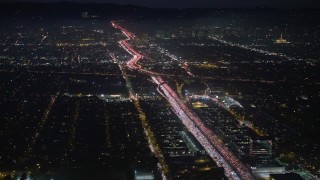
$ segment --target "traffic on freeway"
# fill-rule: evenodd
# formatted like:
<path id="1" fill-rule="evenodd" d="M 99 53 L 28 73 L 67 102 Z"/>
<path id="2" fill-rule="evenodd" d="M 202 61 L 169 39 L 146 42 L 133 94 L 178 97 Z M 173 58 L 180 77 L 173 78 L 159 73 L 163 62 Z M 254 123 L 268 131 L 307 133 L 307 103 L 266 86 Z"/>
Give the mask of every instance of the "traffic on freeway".
<path id="1" fill-rule="evenodd" d="M 112 26 L 122 31 L 122 33 L 128 38 L 119 41 L 120 46 L 133 56 L 127 63 L 128 67 L 133 70 L 137 70 L 145 73 L 151 76 L 152 80 L 158 85 L 158 92 L 167 99 L 171 106 L 173 111 L 180 119 L 187 128 L 195 137 L 205 149 L 210 156 L 218 165 L 224 168 L 226 176 L 230 179 L 234 179 L 236 180 L 241 179 L 248 180 L 255 179 L 251 173 L 249 168 L 244 165 L 224 144 L 220 139 L 213 131 L 206 127 L 199 117 L 198 117 L 181 101 L 177 95 L 160 76 L 155 76 L 158 73 L 144 70 L 142 66 L 137 63 L 143 56 L 133 49 L 127 42 L 134 39 L 134 35 L 122 27 L 118 24 L 112 20 Z"/>

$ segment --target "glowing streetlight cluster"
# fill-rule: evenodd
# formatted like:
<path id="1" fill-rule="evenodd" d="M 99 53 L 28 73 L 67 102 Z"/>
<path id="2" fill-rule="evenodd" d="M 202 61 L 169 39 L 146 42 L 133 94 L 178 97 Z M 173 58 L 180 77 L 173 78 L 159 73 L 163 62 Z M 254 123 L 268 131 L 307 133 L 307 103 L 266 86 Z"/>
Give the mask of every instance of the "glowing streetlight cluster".
<path id="1" fill-rule="evenodd" d="M 57 94 L 56 96 L 51 97 L 51 100 L 48 107 L 45 111 L 43 116 L 39 122 L 39 125 L 35 132 L 34 136 L 32 137 L 30 142 L 27 146 L 27 148 L 25 152 L 25 156 L 23 157 L 22 161 L 24 161 L 30 158 L 35 144 L 39 136 L 41 131 L 42 131 L 43 127 L 45 124 L 48 118 L 50 112 L 57 98 Z"/>

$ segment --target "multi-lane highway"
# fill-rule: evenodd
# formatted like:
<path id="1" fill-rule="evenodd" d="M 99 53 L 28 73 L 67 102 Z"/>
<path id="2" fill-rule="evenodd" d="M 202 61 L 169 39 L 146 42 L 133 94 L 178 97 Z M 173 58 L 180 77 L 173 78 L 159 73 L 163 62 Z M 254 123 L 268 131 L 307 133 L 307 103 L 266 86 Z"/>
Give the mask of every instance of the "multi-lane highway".
<path id="1" fill-rule="evenodd" d="M 218 165 L 224 168 L 226 176 L 230 179 L 239 179 L 250 180 L 254 178 L 249 168 L 244 165 L 224 144 L 212 130 L 211 130 L 181 101 L 177 95 L 159 75 L 158 77 L 156 72 L 144 70 L 142 66 L 136 63 L 142 58 L 142 55 L 135 51 L 127 42 L 134 39 L 134 35 L 125 29 L 115 22 L 111 22 L 114 27 L 122 31 L 122 32 L 127 38 L 124 40 L 119 41 L 120 46 L 124 48 L 127 52 L 133 56 L 127 63 L 128 67 L 133 70 L 137 70 L 145 73 L 151 76 L 152 80 L 158 85 L 158 90 L 162 96 L 164 96 L 172 106 L 172 109 L 181 120 L 186 127 L 195 137 L 199 141 L 206 151 Z"/>

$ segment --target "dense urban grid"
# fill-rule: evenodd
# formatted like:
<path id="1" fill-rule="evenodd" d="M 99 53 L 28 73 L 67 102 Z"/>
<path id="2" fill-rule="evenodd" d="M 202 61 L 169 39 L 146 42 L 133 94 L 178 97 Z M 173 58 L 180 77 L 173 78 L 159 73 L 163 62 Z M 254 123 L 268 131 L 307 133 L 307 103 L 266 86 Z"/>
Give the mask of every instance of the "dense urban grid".
<path id="1" fill-rule="evenodd" d="M 298 179 L 311 180 L 320 178 L 320 148 L 319 135 L 320 113 L 318 106 L 320 102 L 320 27 L 319 12 L 315 10 L 237 9 L 207 9 L 203 10 L 187 9 L 154 9 L 126 6 L 106 5 L 102 7 L 60 3 L 60 11 L 35 13 L 34 9 L 41 8 L 45 11 L 45 6 L 14 9 L 13 14 L 0 15 L 0 89 L 0 179 L 220 179 L 240 180 L 261 179 Z"/>

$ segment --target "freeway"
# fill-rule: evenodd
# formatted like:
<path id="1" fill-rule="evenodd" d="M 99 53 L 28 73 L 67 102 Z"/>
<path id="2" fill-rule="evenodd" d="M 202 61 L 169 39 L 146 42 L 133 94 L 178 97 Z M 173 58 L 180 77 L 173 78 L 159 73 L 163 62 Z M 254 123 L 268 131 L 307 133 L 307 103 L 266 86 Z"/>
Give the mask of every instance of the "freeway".
<path id="1" fill-rule="evenodd" d="M 218 136 L 213 133 L 210 129 L 206 127 L 204 123 L 195 115 L 188 108 L 178 97 L 174 91 L 163 81 L 161 77 L 152 77 L 154 81 L 158 84 L 166 96 L 172 107 L 177 116 L 181 119 L 183 123 L 187 128 L 197 139 L 205 149 L 212 158 L 221 166 L 225 169 L 227 177 L 231 179 L 254 179 L 254 178 L 250 171 L 223 143 Z"/>
<path id="2" fill-rule="evenodd" d="M 156 72 L 144 70 L 141 65 L 136 64 L 142 57 L 142 55 L 135 51 L 127 42 L 134 39 L 134 35 L 116 23 L 117 22 L 112 21 L 112 26 L 122 31 L 122 33 L 128 38 L 119 41 L 120 46 L 124 48 L 127 52 L 133 56 L 127 63 L 128 67 L 133 70 L 137 70 L 145 73 L 151 76 L 152 80 L 158 85 L 158 92 L 167 99 L 176 115 L 178 116 L 186 127 L 195 137 L 205 149 L 206 151 L 211 157 L 218 165 L 224 168 L 226 176 L 230 179 L 236 180 L 241 179 L 248 180 L 255 179 L 248 168 L 231 152 L 214 132 L 207 127 L 205 125 L 185 104 L 181 101 L 177 95 L 159 75 L 158 77 Z"/>
<path id="3" fill-rule="evenodd" d="M 136 97 L 130 81 L 125 71 L 123 71 L 122 65 L 119 64 L 119 67 L 123 73 L 123 77 L 126 81 L 127 88 L 129 92 L 130 99 L 132 100 L 134 105 L 138 111 L 139 113 L 139 118 L 142 124 L 143 129 L 145 134 L 148 141 L 149 147 L 152 153 L 158 158 L 159 162 L 157 165 L 159 169 L 162 173 L 161 175 L 163 180 L 167 179 L 166 177 L 168 173 L 168 166 L 165 161 L 163 154 L 151 129 L 146 118 L 146 116 L 142 109 L 138 98 Z M 133 56 L 130 61 L 128 61 L 126 65 L 131 69 L 133 70 L 137 70 L 142 69 L 140 65 L 135 64 L 142 58 L 142 55 L 138 54 L 136 51 L 131 48 L 127 42 L 129 40 L 133 39 L 134 37 L 132 34 L 113 22 L 111 22 L 113 26 L 114 27 L 120 29 L 127 38 L 127 39 L 119 41 L 120 46 L 124 48 L 127 52 Z M 110 54 L 114 61 L 117 62 L 116 58 L 111 54 Z"/>

